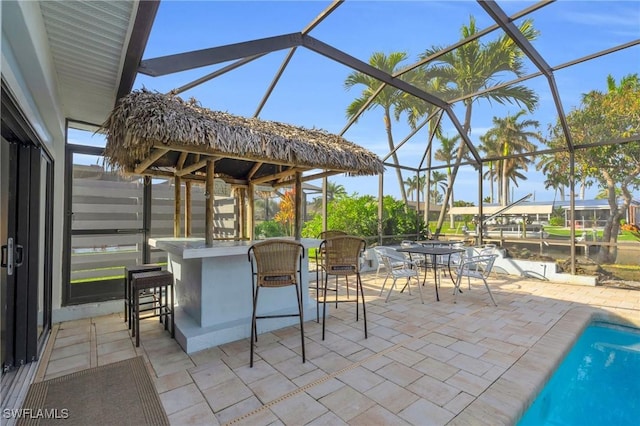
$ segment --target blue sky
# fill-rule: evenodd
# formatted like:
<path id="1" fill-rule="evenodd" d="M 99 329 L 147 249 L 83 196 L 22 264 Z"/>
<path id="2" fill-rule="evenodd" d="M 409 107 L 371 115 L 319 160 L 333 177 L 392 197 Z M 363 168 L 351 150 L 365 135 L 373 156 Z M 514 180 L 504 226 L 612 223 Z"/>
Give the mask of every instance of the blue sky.
<path id="1" fill-rule="evenodd" d="M 475 1 L 360 1 L 348 0 L 309 34 L 365 62 L 373 52 L 405 51 L 409 57 L 404 66 L 414 62 L 427 47 L 451 45 L 460 39 L 460 27 L 473 15 L 480 29 L 493 25 L 493 21 Z M 329 1 L 231 1 L 172 1 L 162 0 L 143 58 L 146 59 L 300 31 L 329 5 Z M 640 1 L 559 1 L 530 14 L 541 36 L 533 43 L 550 65 L 554 66 L 640 38 Z M 300 126 L 321 128 L 338 134 L 347 123 L 346 108 L 361 92 L 360 88 L 344 89 L 344 82 L 351 69 L 303 48 L 298 48 L 283 76 L 260 114 L 260 118 L 285 122 Z M 195 97 L 203 106 L 240 115 L 252 116 L 288 51 L 277 51 L 181 94 L 183 98 Z M 611 74 L 618 79 L 627 74 L 640 72 L 640 45 L 559 71 L 555 77 L 565 112 L 579 104 L 581 94 L 594 89 L 605 90 L 606 75 Z M 389 153 L 380 108 L 366 112 L 343 136 L 371 150 L 382 157 Z M 228 64 L 221 64 L 155 78 L 139 75 L 134 86 L 164 92 L 181 86 Z M 502 106 L 482 101 L 474 105 L 471 139 L 475 142 L 491 125 L 492 117 L 517 112 L 520 108 L 515 105 Z M 524 83 L 540 95 L 540 106 L 529 118 L 540 121 L 543 132 L 558 116 L 545 78 L 538 77 Z M 426 129 L 417 134 L 398 151 L 400 162 L 411 167 L 418 167 L 426 145 Z M 543 179 L 531 166 L 527 180 L 514 190 L 515 199 L 534 191 L 538 201 L 553 199 L 553 191 L 544 191 Z M 461 169 L 455 187 L 456 199 L 477 200 L 477 174 L 470 167 Z M 377 177 L 339 177 L 330 179 L 343 185 L 349 193 L 377 195 Z M 394 170 L 388 168 L 385 178 L 385 193 L 400 197 Z M 410 130 L 403 115 L 393 126 L 394 139 L 398 142 L 405 138 Z M 500 5 L 509 16 L 535 2 L 499 1 Z M 453 137 L 456 133 L 450 122 L 444 122 L 445 133 Z M 493 40 L 501 33 L 496 31 L 480 39 L 485 42 Z M 527 62 L 527 73 L 536 71 L 534 66 Z M 459 121 L 463 120 L 461 109 L 455 108 Z M 500 81 L 508 81 L 514 77 L 506 75 Z M 595 188 L 586 193 L 593 196 Z M 488 183 L 483 191 L 488 195 Z M 403 172 L 405 180 L 411 175 Z"/>

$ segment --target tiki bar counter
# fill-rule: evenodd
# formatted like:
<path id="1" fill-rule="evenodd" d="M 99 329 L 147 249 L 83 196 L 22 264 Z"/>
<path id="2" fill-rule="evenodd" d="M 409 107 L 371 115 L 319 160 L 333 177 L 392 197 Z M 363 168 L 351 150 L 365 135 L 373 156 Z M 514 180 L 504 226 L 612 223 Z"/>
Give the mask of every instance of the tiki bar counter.
<path id="1" fill-rule="evenodd" d="M 154 93 L 144 89 L 132 92 L 120 100 L 102 127 L 107 141 L 104 155 L 107 165 L 123 173 L 145 176 L 145 186 L 151 191 L 151 179 L 169 179 L 174 185 L 174 232 L 171 238 L 149 239 L 149 245 L 168 253 L 168 268 L 174 275 L 178 306 L 176 310 L 176 337 L 187 353 L 250 336 L 252 310 L 251 281 L 251 266 L 248 260 L 248 250 L 254 239 L 254 198 L 257 192 L 269 189 L 292 188 L 294 216 L 291 233 L 306 249 L 319 246 L 320 241 L 301 239 L 303 219 L 302 183 L 325 178 L 338 174 L 359 175 L 379 175 L 384 172 L 384 164 L 375 154 L 337 135 L 318 129 L 308 129 L 278 122 L 243 117 L 204 108 L 194 99 L 186 101 L 173 94 Z M 236 203 L 233 235 L 218 235 L 215 224 L 214 199 L 214 180 L 221 180 L 231 187 Z M 191 188 L 194 184 L 204 186 L 205 204 L 204 238 L 192 238 Z M 302 266 L 302 287 L 307 321 L 316 314 L 308 295 L 308 256 L 304 256 Z M 275 292 L 266 295 L 265 310 L 275 312 L 287 308 Z M 270 330 L 291 324 L 286 319 L 264 322 Z"/>
<path id="2" fill-rule="evenodd" d="M 251 270 L 247 253 L 253 241 L 215 241 L 210 245 L 206 245 L 203 238 L 159 238 L 149 240 L 151 246 L 167 252 L 168 256 L 167 269 L 174 274 L 177 301 L 175 322 L 176 326 L 176 339 L 186 352 L 190 353 L 229 342 L 250 337 L 252 302 Z M 289 296 L 290 288 L 279 288 L 262 294 L 258 315 L 267 315 L 294 312 L 298 310 L 295 300 Z M 309 298 L 308 285 L 308 256 L 304 256 L 301 267 L 302 273 L 302 296 L 305 320 L 315 320 L 315 300 Z M 278 318 L 260 323 L 260 332 L 265 332 L 297 324 L 298 318 Z M 301 239 L 301 243 L 306 249 L 318 247 L 321 241 L 313 239 Z"/>

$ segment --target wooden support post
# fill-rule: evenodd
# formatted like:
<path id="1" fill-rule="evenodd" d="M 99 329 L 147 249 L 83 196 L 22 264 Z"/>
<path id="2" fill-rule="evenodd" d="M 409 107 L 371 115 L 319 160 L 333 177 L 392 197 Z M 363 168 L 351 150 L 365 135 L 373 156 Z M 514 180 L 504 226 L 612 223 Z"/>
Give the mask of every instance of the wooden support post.
<path id="1" fill-rule="evenodd" d="M 181 213 L 180 209 L 181 205 L 181 178 L 178 176 L 174 176 L 174 237 L 180 237 L 180 224 L 181 220 L 180 219 Z"/>
<path id="2" fill-rule="evenodd" d="M 206 175 L 205 198 L 205 241 L 206 245 L 211 245 L 213 241 L 214 221 L 214 160 L 208 160 L 206 166 Z"/>
<path id="3" fill-rule="evenodd" d="M 247 234 L 250 240 L 255 240 L 254 230 L 255 232 L 254 225 L 254 220 L 255 186 L 251 181 L 248 186 L 247 199 L 247 207 L 246 224 L 248 233 Z"/>
<path id="4" fill-rule="evenodd" d="M 185 237 L 191 237 L 192 233 L 192 182 L 189 180 L 185 180 Z"/>
<path id="5" fill-rule="evenodd" d="M 302 202 L 303 198 L 302 193 L 302 184 L 301 180 L 302 172 L 295 172 L 295 203 L 294 226 L 294 237 L 297 241 L 301 239 L 301 230 L 303 225 L 304 217 Z"/>
<path id="6" fill-rule="evenodd" d="M 328 178 L 323 176 L 322 183 L 322 231 L 327 231 L 327 223 L 328 219 L 327 217 L 328 197 Z"/>
<path id="7" fill-rule="evenodd" d="M 242 239 L 247 237 L 247 219 L 246 198 L 247 188 L 236 188 L 236 201 L 238 205 L 238 235 L 239 238 Z"/>

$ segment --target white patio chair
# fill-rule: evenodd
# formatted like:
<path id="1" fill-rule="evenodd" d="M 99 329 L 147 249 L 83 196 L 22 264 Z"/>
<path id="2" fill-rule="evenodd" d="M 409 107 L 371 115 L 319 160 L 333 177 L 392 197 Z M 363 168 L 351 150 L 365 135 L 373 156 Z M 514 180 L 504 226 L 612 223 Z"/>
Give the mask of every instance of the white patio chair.
<path id="1" fill-rule="evenodd" d="M 473 248 L 473 251 L 479 255 L 490 255 L 497 254 L 497 246 L 494 244 L 484 244 L 484 245 L 476 247 Z"/>
<path id="2" fill-rule="evenodd" d="M 441 275 L 449 273 L 452 280 L 453 280 L 451 273 L 455 271 L 459 264 L 464 260 L 466 256 L 465 252 L 461 252 L 457 253 L 453 253 L 449 255 L 442 255 L 436 256 L 436 262 L 438 266 L 437 270 Z M 461 249 L 465 248 L 464 242 L 457 242 L 451 246 L 452 248 Z M 449 247 L 445 244 L 440 245 L 434 244 L 433 247 Z M 437 281 L 440 283 L 441 279 Z"/>
<path id="3" fill-rule="evenodd" d="M 456 297 L 460 289 L 461 282 L 463 277 L 467 277 L 469 289 L 471 289 L 471 278 L 482 279 L 492 301 L 495 306 L 497 306 L 497 304 L 486 281 L 491 271 L 497 255 L 486 255 L 472 256 L 465 259 L 458 265 L 456 282 L 454 290 L 454 303 L 456 303 Z"/>
<path id="4" fill-rule="evenodd" d="M 376 253 L 381 259 L 387 271 L 387 276 L 386 276 L 381 289 L 380 295 L 382 295 L 387 281 L 390 276 L 393 280 L 393 282 L 389 289 L 385 302 L 388 302 L 391 292 L 396 285 L 396 281 L 401 278 L 405 278 L 407 279 L 405 287 L 407 288 L 410 295 L 411 295 L 411 287 L 410 283 L 412 278 L 416 278 L 416 285 L 419 291 L 421 301 L 424 305 L 424 302 L 420 282 L 418 267 L 416 263 L 408 259 L 401 254 L 390 248 L 375 247 L 374 249 Z"/>
<path id="5" fill-rule="evenodd" d="M 389 275 L 389 271 L 384 262 L 383 256 L 388 253 L 393 257 L 398 257 L 399 260 L 395 260 L 391 262 L 393 268 L 399 267 L 403 267 L 405 263 L 406 258 L 403 254 L 399 253 L 391 247 L 380 246 L 374 248 L 374 250 L 378 264 L 376 272 L 376 282 L 378 278 L 380 270 L 384 268 L 387 273 L 385 280 L 385 282 Z"/>

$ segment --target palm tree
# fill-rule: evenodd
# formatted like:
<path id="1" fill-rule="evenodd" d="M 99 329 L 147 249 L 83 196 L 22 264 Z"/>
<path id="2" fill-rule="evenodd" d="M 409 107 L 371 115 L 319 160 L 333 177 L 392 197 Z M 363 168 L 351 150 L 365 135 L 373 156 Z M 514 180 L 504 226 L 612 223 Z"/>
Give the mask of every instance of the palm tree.
<path id="1" fill-rule="evenodd" d="M 481 152 L 485 153 L 484 157 L 500 157 L 499 145 L 497 141 L 490 135 L 485 134 L 480 136 L 481 143 L 478 148 Z M 490 184 L 490 196 L 488 202 L 493 203 L 495 198 L 494 197 L 495 192 L 494 189 L 494 183 L 497 179 L 497 163 L 494 161 L 488 161 L 488 170 L 483 175 L 483 179 L 487 179 Z"/>
<path id="2" fill-rule="evenodd" d="M 536 166 L 536 171 L 542 171 L 546 178 L 544 182 L 545 189 L 553 188 L 555 191 L 560 193 L 561 201 L 565 201 L 565 188 L 570 185 L 569 178 L 570 174 L 568 169 L 569 163 L 568 161 L 560 161 L 553 155 L 546 154 L 541 156 L 540 160 Z"/>
<path id="3" fill-rule="evenodd" d="M 418 125 L 418 121 L 425 117 L 433 116 L 429 123 L 428 141 L 432 141 L 434 137 L 440 137 L 442 134 L 442 126 L 438 116 L 434 114 L 439 111 L 437 107 L 410 94 L 404 93 L 395 111 L 397 121 L 402 112 L 407 112 L 407 122 L 414 131 Z M 430 74 L 426 68 L 422 67 L 414 70 L 410 73 L 405 73 L 405 80 L 407 80 L 415 86 L 422 89 L 426 92 L 434 94 L 440 94 L 444 100 L 454 98 L 458 93 L 449 89 L 444 79 Z M 426 158 L 426 168 L 427 172 L 424 177 L 425 182 L 422 186 L 430 187 L 430 174 L 432 158 L 432 146 L 430 146 L 425 154 Z M 431 197 L 425 195 L 424 200 L 424 218 L 426 224 L 429 220 L 429 216 Z"/>
<path id="4" fill-rule="evenodd" d="M 474 102 L 485 99 L 503 104 L 507 102 L 525 106 L 529 111 L 533 111 L 538 101 L 538 96 L 530 89 L 521 85 L 516 85 L 497 88 L 493 90 L 485 90 L 501 84 L 500 79 L 506 73 L 512 73 L 519 77 L 524 74 L 523 53 L 508 35 L 503 35 L 496 40 L 482 44 L 476 39 L 438 57 L 435 62 L 429 65 L 429 72 L 442 77 L 446 81 L 452 81 L 457 90 L 464 94 L 471 94 L 485 89 L 481 94 L 462 100 L 465 107 L 465 114 L 462 127 L 464 132 L 469 133 Z M 446 211 L 446 205 L 451 196 L 451 191 L 465 152 L 465 143 L 461 140 L 457 153 L 448 188 L 438 221 L 436 233 L 440 232 Z M 531 20 L 526 20 L 518 27 L 526 39 L 531 40 L 536 38 L 538 33 L 533 27 Z M 463 39 L 478 33 L 474 18 L 470 17 L 469 25 L 462 25 L 461 34 Z M 424 52 L 420 57 L 424 59 L 444 49 L 440 47 L 432 47 Z"/>
<path id="5" fill-rule="evenodd" d="M 403 92 L 391 86 L 387 85 L 375 98 L 366 109 L 369 110 L 379 106 L 383 108 L 383 118 L 390 152 L 393 152 L 392 157 L 394 162 L 402 199 L 406 207 L 407 201 L 407 196 L 401 171 L 396 153 L 394 152 L 395 146 L 392 133 L 391 118 L 391 110 L 396 107 L 402 96 Z M 382 82 L 361 72 L 353 72 L 346 77 L 345 86 L 347 90 L 357 85 L 365 85 L 360 97 L 353 101 L 347 108 L 347 117 L 351 118 L 355 116 L 380 86 Z M 369 60 L 369 64 L 374 67 L 389 74 L 394 74 L 397 70 L 398 65 L 407 58 L 406 52 L 392 52 L 387 57 L 384 53 L 376 52 L 371 55 Z"/>
<path id="6" fill-rule="evenodd" d="M 419 175 L 417 181 L 417 190 L 421 192 L 423 197 L 422 196 L 423 201 L 425 200 L 428 190 L 427 192 L 426 183 L 426 176 L 424 175 Z"/>
<path id="7" fill-rule="evenodd" d="M 327 201 L 328 203 L 336 199 L 343 198 L 347 196 L 347 192 L 343 185 L 334 183 L 336 182 L 327 181 L 327 189 L 326 187 L 327 195 Z M 313 207 L 315 211 L 320 211 L 322 207 L 322 197 L 315 197 L 313 200 Z"/>
<path id="8" fill-rule="evenodd" d="M 443 192 L 444 195 L 447 190 L 448 185 L 447 184 L 448 180 L 446 174 L 436 170 L 432 172 L 431 181 L 433 188 L 433 192 L 437 194 L 437 189 L 440 188 Z"/>
<path id="9" fill-rule="evenodd" d="M 537 146 L 529 140 L 534 139 L 540 142 L 545 142 L 537 131 L 526 130 L 529 128 L 539 128 L 539 121 L 529 119 L 521 120 L 521 117 L 526 114 L 526 110 L 521 110 L 513 116 L 509 114 L 503 118 L 493 117 L 493 127 L 485 135 L 485 140 L 495 143 L 502 157 L 507 157 L 511 155 L 534 151 Z M 519 170 L 528 171 L 528 163 L 533 162 L 526 157 L 513 157 L 511 158 L 504 158 L 499 161 L 500 174 L 500 201 L 503 206 L 508 205 L 510 201 L 509 192 L 509 180 L 513 181 L 517 185 L 517 179 L 527 179 L 524 175 L 519 172 Z"/>
<path id="10" fill-rule="evenodd" d="M 408 178 L 404 182 L 405 187 L 406 185 L 406 190 L 410 193 L 410 197 L 411 201 L 415 200 L 414 196 L 415 194 L 419 189 L 418 177 L 417 176 L 413 176 Z"/>
<path id="11" fill-rule="evenodd" d="M 347 192 L 343 185 L 334 183 L 336 182 L 327 181 L 327 201 L 333 201 L 334 199 L 338 199 L 343 198 L 347 196 Z"/>
<path id="12" fill-rule="evenodd" d="M 451 138 L 440 135 L 439 139 L 442 147 L 436 151 L 434 157 L 437 160 L 445 162 L 447 166 L 446 173 L 447 182 L 451 183 L 451 165 L 455 159 L 456 145 L 460 138 L 459 134 Z M 450 207 L 453 207 L 454 199 L 453 187 L 450 193 L 449 203 Z M 450 227 L 455 227 L 453 215 L 450 215 Z"/>

